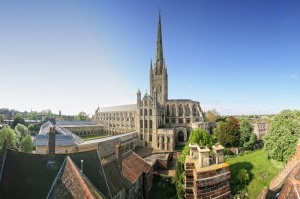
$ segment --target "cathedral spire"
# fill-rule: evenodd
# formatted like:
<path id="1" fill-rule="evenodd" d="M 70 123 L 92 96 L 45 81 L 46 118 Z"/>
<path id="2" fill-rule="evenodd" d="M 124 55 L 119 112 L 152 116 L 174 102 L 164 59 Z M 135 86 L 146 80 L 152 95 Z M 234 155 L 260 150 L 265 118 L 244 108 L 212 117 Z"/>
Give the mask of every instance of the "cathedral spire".
<path id="1" fill-rule="evenodd" d="M 152 60 L 151 58 L 150 67 L 150 71 L 152 71 Z"/>
<path id="2" fill-rule="evenodd" d="M 163 64 L 163 53 L 162 38 L 161 23 L 161 19 L 160 10 L 159 12 L 158 28 L 157 37 L 156 54 L 156 62 L 155 64 L 157 73 L 160 74 L 161 74 L 161 72 Z"/>

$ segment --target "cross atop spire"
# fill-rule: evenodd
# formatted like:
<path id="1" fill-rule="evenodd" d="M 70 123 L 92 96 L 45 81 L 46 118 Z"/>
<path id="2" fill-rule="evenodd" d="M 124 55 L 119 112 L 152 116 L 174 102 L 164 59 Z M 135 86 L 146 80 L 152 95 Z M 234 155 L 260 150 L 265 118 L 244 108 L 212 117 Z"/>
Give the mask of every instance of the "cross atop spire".
<path id="1" fill-rule="evenodd" d="M 156 56 L 156 60 L 155 64 L 156 70 L 156 74 L 161 74 L 163 65 L 163 53 L 162 38 L 161 21 L 161 16 L 160 11 L 159 9 L 159 13 L 158 28 L 157 37 Z"/>

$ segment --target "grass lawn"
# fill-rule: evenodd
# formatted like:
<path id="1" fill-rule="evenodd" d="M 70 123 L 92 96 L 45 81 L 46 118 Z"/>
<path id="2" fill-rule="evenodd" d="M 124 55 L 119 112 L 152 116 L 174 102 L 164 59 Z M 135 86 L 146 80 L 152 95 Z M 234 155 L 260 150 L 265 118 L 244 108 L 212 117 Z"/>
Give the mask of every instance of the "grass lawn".
<path id="1" fill-rule="evenodd" d="M 90 135 L 86 136 L 80 136 L 84 141 L 96 139 L 108 137 L 108 135 Z"/>
<path id="2" fill-rule="evenodd" d="M 226 158 L 225 162 L 226 162 L 230 165 L 231 177 L 231 190 L 233 195 L 238 191 L 238 186 L 235 185 L 237 181 L 236 179 L 238 174 L 239 169 L 246 169 L 249 174 L 249 182 L 247 186 L 250 199 L 251 198 L 256 198 L 259 193 L 260 193 L 264 186 L 268 186 L 270 182 L 276 175 L 282 166 L 274 165 L 277 164 L 270 161 L 266 156 L 262 150 L 258 150 L 251 153 L 240 156 L 230 158 Z"/>

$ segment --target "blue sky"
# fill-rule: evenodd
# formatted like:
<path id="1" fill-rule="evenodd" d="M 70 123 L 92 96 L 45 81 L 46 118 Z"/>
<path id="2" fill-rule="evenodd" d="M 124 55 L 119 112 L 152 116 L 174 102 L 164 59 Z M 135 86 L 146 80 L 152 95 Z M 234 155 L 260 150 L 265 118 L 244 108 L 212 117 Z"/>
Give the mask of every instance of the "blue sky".
<path id="1" fill-rule="evenodd" d="M 143 95 L 149 88 L 149 70 L 150 60 L 155 58 L 155 50 L 158 16 L 158 10 L 161 8 L 164 56 L 168 68 L 169 82 L 169 99 L 192 99 L 198 101 L 204 110 L 215 108 L 223 115 L 250 114 L 264 114 L 277 113 L 284 109 L 300 109 L 300 1 L 251 0 L 201 1 L 176 1 L 172 0 L 156 1 L 140 1 L 136 0 L 120 1 L 81 0 L 45 1 L 13 1 L 0 1 L 0 80 L 1 84 L 0 107 L 14 108 L 21 111 L 50 109 L 57 114 L 59 109 L 64 114 L 76 114 L 81 111 L 92 113 L 98 106 L 109 106 L 136 102 L 136 92 L 139 87 Z"/>

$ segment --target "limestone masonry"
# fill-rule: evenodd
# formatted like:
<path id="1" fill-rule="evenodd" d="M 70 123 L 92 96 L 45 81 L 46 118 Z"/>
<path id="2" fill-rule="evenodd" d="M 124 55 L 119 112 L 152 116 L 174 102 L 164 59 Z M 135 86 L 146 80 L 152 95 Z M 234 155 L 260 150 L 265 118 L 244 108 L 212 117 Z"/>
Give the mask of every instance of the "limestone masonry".
<path id="1" fill-rule="evenodd" d="M 133 104 L 101 108 L 98 108 L 95 112 L 94 120 L 96 124 L 103 125 L 107 134 L 113 135 L 130 132 L 137 131 L 138 135 L 138 145 L 146 147 L 150 147 L 162 150 L 170 151 L 175 149 L 175 144 L 187 141 L 187 140 L 192 129 L 192 124 L 204 122 L 204 115 L 199 102 L 188 99 L 168 99 L 168 77 L 167 68 L 164 59 L 163 54 L 161 18 L 159 13 L 156 49 L 156 57 L 154 63 L 150 63 L 149 79 L 150 85 L 150 93 L 145 93 L 143 98 L 139 89 L 137 92 L 137 103 Z"/>

